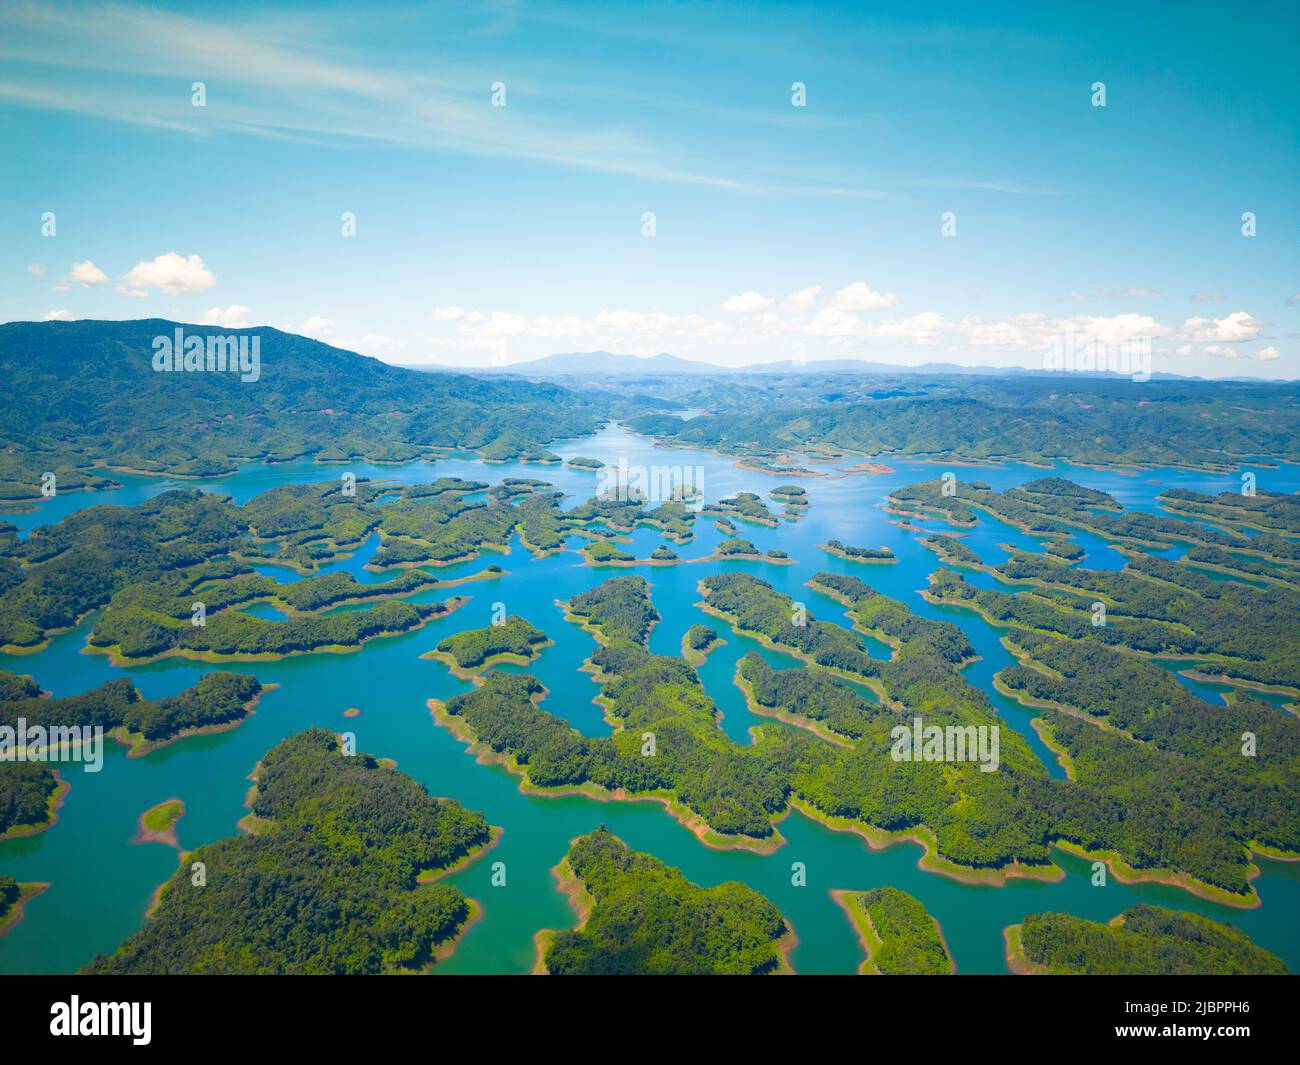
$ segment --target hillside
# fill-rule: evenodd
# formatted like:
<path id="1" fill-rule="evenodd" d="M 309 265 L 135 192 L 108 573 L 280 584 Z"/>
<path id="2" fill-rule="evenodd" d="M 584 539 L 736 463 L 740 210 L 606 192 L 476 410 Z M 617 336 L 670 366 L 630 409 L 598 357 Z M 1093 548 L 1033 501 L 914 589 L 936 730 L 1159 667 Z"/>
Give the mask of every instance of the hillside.
<path id="1" fill-rule="evenodd" d="M 14 499 L 37 495 L 42 471 L 58 470 L 60 487 L 76 487 L 89 466 L 102 465 L 176 474 L 211 475 L 227 472 L 248 461 L 287 461 L 311 456 L 321 460 L 411 461 L 440 448 L 479 449 L 494 445 L 495 458 L 542 458 L 549 440 L 593 431 L 600 419 L 592 401 L 557 386 L 447 374 L 417 373 L 267 326 L 238 333 L 260 341 L 258 380 L 242 381 L 236 372 L 155 372 L 153 339 L 184 327 L 186 336 L 222 336 L 222 329 L 147 319 L 134 321 L 19 322 L 0 325 L 0 371 L 9 397 L 0 415 L 0 497 Z"/>

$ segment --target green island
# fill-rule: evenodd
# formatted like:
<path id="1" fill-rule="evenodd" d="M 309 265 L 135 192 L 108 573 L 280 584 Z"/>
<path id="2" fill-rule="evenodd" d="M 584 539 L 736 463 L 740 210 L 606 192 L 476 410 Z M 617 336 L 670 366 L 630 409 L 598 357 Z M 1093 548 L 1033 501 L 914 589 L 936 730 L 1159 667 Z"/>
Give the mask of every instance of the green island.
<path id="1" fill-rule="evenodd" d="M 736 496 L 705 504 L 699 513 L 704 517 L 729 520 L 733 519 L 769 527 L 777 527 L 779 522 L 759 496 L 750 492 L 740 492 Z"/>
<path id="2" fill-rule="evenodd" d="M 919 617 L 853 579 L 826 574 L 818 579 L 837 583 L 841 596 L 855 595 L 862 624 L 898 641 L 899 649 L 888 662 L 872 658 L 853 632 L 812 618 L 795 626 L 791 600 L 751 575 L 719 575 L 702 582 L 708 608 L 738 628 L 806 658 L 822 670 L 784 671 L 795 685 L 800 674 L 839 682 L 835 672 L 880 686 L 881 703 L 840 693 L 846 706 L 857 712 L 865 734 L 847 747 L 803 728 L 760 727 L 751 745 L 736 745 L 718 727 L 718 711 L 684 660 L 650 653 L 644 643 L 655 614 L 641 578 L 614 578 L 570 603 L 570 614 L 602 641 L 589 660 L 612 735 L 588 738 L 540 707 L 544 688 L 530 675 L 488 673 L 480 687 L 445 702 L 429 701 L 436 722 L 448 728 L 480 758 L 500 762 L 521 778 L 521 787 L 535 794 L 585 794 L 595 798 L 660 801 L 707 845 L 769 852 L 783 843 L 775 824 L 793 808 L 881 847 L 910 838 L 925 848 L 924 867 L 967 881 L 1001 883 L 1010 875 L 1055 879 L 1063 874 L 1051 863 L 1051 847 L 1066 838 L 1100 849 L 1112 820 L 1122 820 L 1124 811 L 1103 806 L 1067 782 L 1050 779 L 1022 736 L 1004 729 L 998 772 L 986 772 L 975 762 L 897 761 L 890 757 L 891 728 L 903 719 L 896 706 L 952 728 L 997 724 L 997 716 L 984 694 L 961 678 L 960 664 L 970 658 L 970 647 L 956 626 Z M 774 708 L 797 718 L 817 699 L 793 699 Z"/>
<path id="3" fill-rule="evenodd" d="M 184 804 L 180 799 L 169 799 L 151 808 L 140 815 L 133 843 L 160 842 L 180 849 L 175 826 L 187 811 Z"/>
<path id="4" fill-rule="evenodd" d="M 801 486 L 795 485 L 781 485 L 770 490 L 769 495 L 789 508 L 807 508 L 810 504 L 807 490 Z"/>
<path id="5" fill-rule="evenodd" d="M 859 937 L 867 956 L 858 972 L 865 975 L 951 975 L 956 969 L 938 924 L 919 900 L 902 890 L 888 886 L 865 892 L 836 890 L 831 893 L 837 903 L 844 911 Z"/>
<path id="6" fill-rule="evenodd" d="M 1184 489 L 1169 489 L 1158 497 L 1164 508 L 1170 512 L 1239 530 L 1246 529 L 1292 537 L 1300 537 L 1300 502 L 1294 494 L 1274 493 L 1261 490 L 1252 495 L 1224 492 L 1214 496 Z"/>
<path id="7" fill-rule="evenodd" d="M 433 651 L 427 652 L 421 657 L 441 660 L 448 664 L 456 675 L 466 677 L 478 674 L 484 669 L 499 662 L 511 662 L 526 664 L 536 660 L 542 650 L 553 643 L 545 633 L 521 617 L 510 614 L 500 624 L 461 632 L 442 640 Z"/>
<path id="8" fill-rule="evenodd" d="M 471 500 L 484 485 L 445 477 L 428 485 L 387 486 L 359 481 L 352 496 L 338 483 L 276 487 L 237 507 L 224 497 L 196 491 L 167 491 L 134 507 L 91 506 L 19 540 L 11 525 L 0 526 L 0 641 L 8 652 L 34 652 L 96 611 L 87 646 L 122 665 L 176 656 L 208 661 L 267 659 L 308 652 L 353 650 L 373 638 L 412 631 L 465 603 L 459 595 L 439 603 L 409 602 L 417 594 L 502 574 L 499 565 L 455 581 L 442 581 L 413 567 L 473 558 L 487 550 L 503 551 L 516 530 L 538 554 L 559 550 L 566 537 L 610 522 L 629 529 L 648 522 L 678 541 L 689 540 L 692 511 L 673 501 L 647 511 L 640 502 L 589 501 L 566 513 L 559 510 L 555 492 L 544 482 L 509 479 L 491 491 L 501 496 L 485 503 Z M 375 531 L 383 540 L 368 568 L 407 570 L 370 585 L 345 572 L 316 575 L 286 585 L 253 571 L 251 563 L 287 565 L 304 575 L 352 553 Z M 286 617 L 274 620 L 250 615 L 242 608 L 265 602 L 284 610 Z M 601 539 L 587 549 L 596 559 L 629 558 Z M 336 611 L 346 604 L 367 609 Z M 669 562 L 661 552 L 652 562 Z"/>
<path id="9" fill-rule="evenodd" d="M 1122 570 L 1086 570 L 1049 554 L 1017 552 L 999 566 L 983 565 L 966 546 L 941 535 L 925 542 L 950 564 L 982 570 L 1009 585 L 1033 585 L 1031 591 L 1015 593 L 977 588 L 948 568 L 931 575 L 928 600 L 974 610 L 993 624 L 1053 633 L 1073 639 L 1087 639 L 1126 651 L 1195 663 L 1197 671 L 1228 683 L 1300 695 L 1300 657 L 1295 654 L 1294 619 L 1300 611 L 1300 589 L 1277 582 L 1261 584 L 1217 580 L 1189 563 L 1131 551 Z M 1167 546 L 1169 541 L 1195 542 L 1236 538 L 1233 549 L 1280 562 L 1300 557 L 1300 543 L 1271 534 L 1230 535 L 1182 520 L 1122 512 L 1113 498 L 1058 479 L 1046 479 L 998 494 L 970 488 L 972 504 L 1031 532 L 1057 534 L 1071 525 L 1121 539 L 1148 537 L 1150 546 Z M 930 497 L 933 482 L 901 491 L 906 495 L 923 494 L 936 509 L 968 498 L 963 488 L 956 497 Z M 1104 605 L 1104 624 L 1095 623 L 1097 603 Z M 1194 531 L 1167 531 L 1168 522 Z"/>
<path id="10" fill-rule="evenodd" d="M 836 539 L 832 539 L 818 546 L 829 553 L 850 561 L 869 563 L 896 562 L 897 559 L 892 550 L 886 547 L 874 549 L 851 546 L 846 545 Z"/>
<path id="11" fill-rule="evenodd" d="M 972 882 L 1003 882 L 1007 876 L 1060 877 L 1050 854 L 1058 846 L 1107 859 L 1118 876 L 1164 881 L 1236 906 L 1256 905 L 1250 851 L 1291 855 L 1300 847 L 1285 796 L 1265 782 L 1286 775 L 1289 746 L 1282 745 L 1247 769 L 1207 764 L 1204 777 L 1177 774 L 1180 755 L 1051 709 L 1042 717 L 1052 736 L 1075 756 L 1074 780 L 1051 780 L 1019 733 L 1003 727 L 998 771 L 984 773 L 976 763 L 897 762 L 890 757 L 891 726 L 918 713 L 946 729 L 997 725 L 998 719 L 986 696 L 960 675 L 972 651 L 957 626 L 914 616 L 904 605 L 842 575 L 818 574 L 813 585 L 849 603 L 857 627 L 897 646 L 890 660 L 874 659 L 848 629 L 809 617 L 795 625 L 791 600 L 750 575 L 718 575 L 703 582 L 708 610 L 773 646 L 797 655 L 819 669 L 773 671 L 750 658 L 738 671 L 758 710 L 786 715 L 801 728 L 759 728 L 752 746 L 736 746 L 717 726 L 716 709 L 686 662 L 652 654 L 643 647 L 652 611 L 638 578 L 618 578 L 586 594 L 582 615 L 605 642 L 591 657 L 592 672 L 603 688 L 599 701 L 616 730 L 610 737 L 587 738 L 538 706 L 543 689 L 532 677 L 488 675 L 482 688 L 434 707 L 436 719 L 476 749 L 496 756 L 522 777 L 529 790 L 660 800 L 706 843 L 767 851 L 781 844 L 774 823 L 792 806 L 839 829 L 858 832 L 875 847 L 910 838 L 925 847 L 924 867 Z M 877 704 L 845 681 L 863 682 L 880 697 Z M 646 733 L 655 736 L 654 755 L 643 754 Z M 1278 729 L 1296 727 L 1274 711 Z"/>
<path id="12" fill-rule="evenodd" d="M 605 468 L 606 464 L 601 460 L 589 457 L 581 456 L 574 456 L 568 460 L 567 465 L 573 468 L 594 471 Z"/>
<path id="13" fill-rule="evenodd" d="M 575 841 L 555 874 L 579 913 L 580 925 L 574 930 L 539 933 L 539 971 L 552 975 L 759 975 L 791 972 L 786 956 L 794 944 L 794 935 L 776 905 L 739 881 L 704 889 L 688 881 L 682 873 L 650 855 L 633 851 L 603 827 Z"/>
<path id="14" fill-rule="evenodd" d="M 598 565 L 612 563 L 629 563 L 637 561 L 634 555 L 621 550 L 605 540 L 595 540 L 585 545 L 582 550 L 589 563 Z"/>
<path id="15" fill-rule="evenodd" d="M 283 741 L 267 753 L 256 770 L 250 803 L 255 831 L 195 849 L 162 888 L 150 918 L 111 955 L 99 955 L 82 970 L 91 974 L 357 974 L 412 971 L 427 968 L 474 916 L 474 904 L 450 883 L 421 879 L 421 873 L 446 870 L 486 848 L 492 837 L 485 819 L 450 800 L 431 798 L 422 785 L 367 754 L 344 755 L 332 733 L 315 727 Z M 205 883 L 195 884 L 192 871 L 195 862 L 204 864 Z"/>
<path id="16" fill-rule="evenodd" d="M 691 626 L 683 636 L 682 645 L 682 657 L 692 666 L 697 668 L 705 662 L 709 654 L 726 643 L 713 628 L 698 623 Z"/>
<path id="17" fill-rule="evenodd" d="M 1035 913 L 1004 930 L 1009 968 L 1019 974 L 1064 975 L 1286 975 L 1287 969 L 1281 959 L 1260 947 L 1237 928 L 1202 915 L 1138 903 L 1108 923 L 1092 922 L 1068 913 Z"/>
<path id="18" fill-rule="evenodd" d="M 254 709 L 262 694 L 275 686 L 263 686 L 255 676 L 222 672 L 205 673 L 194 686 L 176 695 L 154 700 L 144 699 L 128 679 L 119 677 L 87 693 L 57 698 L 45 695 L 29 677 L 0 672 L 0 726 L 16 727 L 20 718 L 30 727 L 103 727 L 109 737 L 128 746 L 128 757 L 139 757 L 186 737 L 222 731 L 238 726 Z M 5 766 L 33 765 L 37 763 L 0 763 L 0 781 L 5 780 Z"/>

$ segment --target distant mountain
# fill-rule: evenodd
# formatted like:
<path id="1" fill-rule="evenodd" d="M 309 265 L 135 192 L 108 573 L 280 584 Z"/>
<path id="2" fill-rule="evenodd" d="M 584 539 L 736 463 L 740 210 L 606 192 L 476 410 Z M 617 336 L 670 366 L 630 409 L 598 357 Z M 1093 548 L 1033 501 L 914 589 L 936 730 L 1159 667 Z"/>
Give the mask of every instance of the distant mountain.
<path id="1" fill-rule="evenodd" d="M 541 377 L 596 374 L 697 373 L 716 373 L 727 371 L 712 364 L 682 359 L 666 353 L 645 357 L 601 351 L 592 352 L 559 353 L 526 362 L 513 364 L 499 368 L 500 372 Z"/>
<path id="2" fill-rule="evenodd" d="M 427 364 L 410 368 L 428 372 L 509 375 L 533 378 L 589 378 L 682 374 L 722 376 L 745 375 L 791 375 L 847 373 L 869 375 L 914 375 L 923 376 L 956 375 L 990 377 L 1047 375 L 1052 371 L 1015 366 L 974 366 L 949 363 L 931 363 L 908 365 L 852 359 L 817 360 L 801 362 L 789 360 L 732 367 L 685 359 L 666 353 L 645 357 L 602 351 L 555 354 L 534 360 L 497 367 L 461 368 Z M 1092 373 L 1074 372 L 1071 377 L 1117 378 L 1129 375 L 1098 371 Z M 1196 380 L 1200 378 L 1162 372 L 1151 374 L 1153 379 Z M 1272 379 L 1241 376 L 1214 380 L 1267 381 Z"/>

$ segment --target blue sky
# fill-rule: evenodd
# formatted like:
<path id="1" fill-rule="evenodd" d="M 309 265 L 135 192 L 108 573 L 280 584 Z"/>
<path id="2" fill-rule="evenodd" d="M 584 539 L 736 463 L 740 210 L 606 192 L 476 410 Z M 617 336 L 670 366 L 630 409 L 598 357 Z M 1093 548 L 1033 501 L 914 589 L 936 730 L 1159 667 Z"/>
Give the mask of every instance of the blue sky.
<path id="1" fill-rule="evenodd" d="M 1033 366 L 1065 335 L 1108 344 L 1150 340 L 1157 370 L 1200 375 L 1300 376 L 1300 230 L 1296 5 L 644 4 L 41 4 L 0 2 L 0 319 L 164 317 L 286 327 L 395 362 L 494 365 L 575 349 L 662 352 L 730 365 L 798 357 Z M 793 83 L 806 85 L 806 107 L 791 106 Z M 193 82 L 205 83 L 206 107 L 192 106 Z M 343 212 L 356 215 L 356 236 L 341 235 Z M 1256 236 L 1242 236 L 1242 213 L 1254 212 Z M 55 212 L 56 235 L 42 236 L 42 214 Z M 1106 107 L 1092 106 L 1096 81 L 1105 82 Z M 505 83 L 505 107 L 492 106 L 495 82 Z M 944 213 L 955 215 L 955 236 L 940 234 Z"/>

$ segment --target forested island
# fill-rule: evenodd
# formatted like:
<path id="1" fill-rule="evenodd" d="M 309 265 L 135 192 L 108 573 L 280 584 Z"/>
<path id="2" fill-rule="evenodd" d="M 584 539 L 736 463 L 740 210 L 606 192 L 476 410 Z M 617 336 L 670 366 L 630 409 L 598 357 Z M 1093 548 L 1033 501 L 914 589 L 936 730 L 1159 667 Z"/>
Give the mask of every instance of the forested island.
<path id="1" fill-rule="evenodd" d="M 831 539 L 824 544 L 818 545 L 824 550 L 838 557 L 848 560 L 868 563 L 877 562 L 894 562 L 898 560 L 891 549 L 884 547 L 876 549 L 848 546 L 836 539 Z"/>
<path id="2" fill-rule="evenodd" d="M 315 727 L 286 740 L 269 751 L 258 766 L 250 804 L 257 831 L 195 849 L 163 887 L 149 920 L 111 955 L 100 955 L 84 968 L 89 974 L 368 974 L 427 968 L 438 949 L 453 941 L 473 915 L 473 904 L 458 888 L 420 875 L 449 868 L 485 847 L 492 837 L 485 819 L 451 800 L 431 798 L 423 786 L 367 754 L 344 755 L 333 734 Z M 194 862 L 205 867 L 203 884 L 194 883 Z"/>
<path id="3" fill-rule="evenodd" d="M 255 676 L 213 671 L 202 676 L 196 684 L 176 695 L 154 700 L 144 699 L 126 677 L 109 681 L 92 691 L 73 696 L 52 697 L 42 692 L 30 678 L 0 671 L 0 726 L 15 726 L 20 719 L 32 726 L 103 727 L 109 737 L 128 746 L 133 757 L 155 750 L 182 737 L 216 731 L 238 725 L 253 709 L 265 689 Z M 0 789 L 4 788 L 6 766 L 25 764 L 0 762 Z"/>
<path id="4" fill-rule="evenodd" d="M 772 821 L 791 806 L 879 845 L 910 838 L 926 847 L 925 866 L 961 879 L 998 882 L 1010 875 L 1059 878 L 1050 850 L 1057 845 L 1108 859 L 1119 876 L 1164 880 L 1236 905 L 1254 905 L 1250 848 L 1278 854 L 1300 853 L 1286 789 L 1294 790 L 1295 721 L 1270 710 L 1242 708 L 1271 744 L 1269 755 L 1252 760 L 1197 759 L 1115 730 L 1102 730 L 1054 709 L 1042 715 L 1054 743 L 1071 750 L 1074 779 L 1051 780 L 1018 732 L 1003 728 L 998 772 L 982 772 L 975 762 L 951 764 L 890 759 L 890 731 L 900 717 L 921 711 L 944 728 L 997 725 L 998 717 L 982 692 L 965 681 L 959 669 L 972 653 L 963 633 L 950 623 L 922 618 L 853 578 L 819 573 L 813 584 L 850 604 L 856 625 L 898 648 L 889 660 L 874 659 L 850 631 L 809 617 L 794 625 L 791 601 L 750 575 L 720 575 L 704 580 L 708 608 L 745 631 L 820 668 L 774 671 L 754 655 L 742 660 L 738 674 L 755 710 L 804 727 L 758 730 L 754 746 L 737 747 L 717 727 L 717 712 L 688 663 L 649 653 L 643 643 L 654 613 L 640 578 L 618 578 L 581 597 L 585 622 L 603 642 L 590 659 L 613 736 L 587 738 L 538 706 L 542 688 L 532 677 L 489 674 L 481 688 L 434 707 L 436 717 L 469 743 L 497 755 L 536 791 L 595 791 L 661 800 L 711 845 L 768 850 L 781 843 Z M 866 683 L 880 699 L 874 703 L 840 677 Z M 656 736 L 653 757 L 641 753 L 645 733 Z M 1219 736 L 1238 724 L 1225 718 Z"/>
<path id="5" fill-rule="evenodd" d="M 1033 584 L 1032 594 L 979 589 L 951 570 L 941 569 L 931 577 L 928 599 L 971 608 L 994 624 L 1050 632 L 1074 639 L 1087 639 L 1131 652 L 1206 663 L 1200 668 L 1229 682 L 1300 694 L 1300 658 L 1294 652 L 1294 620 L 1300 613 L 1300 588 L 1278 580 L 1261 587 L 1216 580 L 1192 564 L 1205 555 L 1173 560 L 1134 550 L 1123 570 L 1090 570 L 1049 554 L 1017 552 L 999 566 L 984 565 L 967 547 L 947 536 L 926 540 L 946 562 L 990 573 L 1007 584 Z M 1285 568 L 1300 559 L 1300 543 L 1272 533 L 1228 533 L 1182 520 L 1123 510 L 1113 497 L 1050 477 L 1002 492 L 992 492 L 978 482 L 958 485 L 956 496 L 943 496 L 938 482 L 927 482 L 894 492 L 893 498 L 949 516 L 984 510 L 1031 533 L 1056 537 L 1074 527 L 1152 547 L 1167 547 L 1172 542 L 1190 543 L 1204 549 L 1254 556 Z M 1266 515 L 1295 505 L 1274 497 L 1257 508 Z M 1094 624 L 1094 602 L 1105 606 L 1105 624 Z"/>
<path id="6" fill-rule="evenodd" d="M 551 975 L 757 975 L 791 971 L 784 954 L 793 944 L 793 935 L 776 905 L 742 883 L 730 882 L 705 890 L 653 856 L 633 851 L 603 828 L 576 840 L 556 873 L 582 919 L 576 929 L 539 935 L 540 969 Z"/>
<path id="7" fill-rule="evenodd" d="M 1055 975 L 1285 975 L 1288 969 L 1278 957 L 1259 947 L 1240 930 L 1202 915 L 1138 903 L 1105 925 L 1062 912 L 1029 914 L 1022 923 L 1005 929 L 1008 963 L 1014 972 Z"/>
<path id="8" fill-rule="evenodd" d="M 441 641 L 435 650 L 427 653 L 424 657 L 437 658 L 448 663 L 458 675 L 468 676 L 498 662 L 512 662 L 527 664 L 535 660 L 543 648 L 551 646 L 552 642 L 545 633 L 520 616 L 509 615 L 498 625 L 458 633 Z"/>
<path id="9" fill-rule="evenodd" d="M 704 625 L 695 624 L 684 634 L 682 642 L 682 657 L 691 665 L 697 668 L 705 662 L 710 652 L 726 643 L 716 631 Z"/>
<path id="10" fill-rule="evenodd" d="M 955 967 L 936 921 L 916 898 L 898 888 L 882 887 L 865 892 L 833 891 L 833 895 L 857 932 L 867 956 L 860 969 L 863 974 L 890 975 L 948 975 L 955 972 Z"/>

